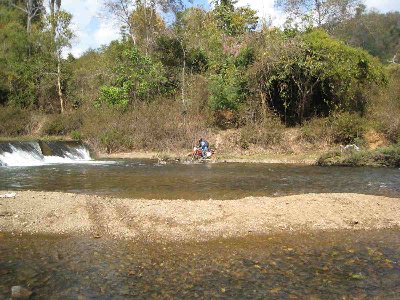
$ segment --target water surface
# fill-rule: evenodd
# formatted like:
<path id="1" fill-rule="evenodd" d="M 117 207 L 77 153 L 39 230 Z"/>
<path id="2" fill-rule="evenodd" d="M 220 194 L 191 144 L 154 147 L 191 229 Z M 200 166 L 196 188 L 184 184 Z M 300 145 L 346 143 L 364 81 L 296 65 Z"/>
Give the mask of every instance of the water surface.
<path id="1" fill-rule="evenodd" d="M 213 241 L 201 243 L 173 244 L 113 241 L 80 237 L 12 236 L 6 235 L 0 236 L 0 299 L 7 299 L 12 285 L 23 285 L 35 292 L 34 299 L 76 299 L 80 296 L 87 299 L 166 298 L 191 299 L 195 298 L 258 299 L 280 298 L 285 299 L 310 298 L 335 299 L 399 299 L 400 293 L 400 236 L 396 230 L 343 232 L 318 234 L 277 235 Z"/>
<path id="2" fill-rule="evenodd" d="M 148 160 L 119 160 L 117 161 L 93 161 L 89 164 L 70 164 L 48 165 L 32 167 L 0 167 L 0 189 L 7 190 L 33 190 L 56 191 L 108 195 L 122 197 L 154 199 L 175 199 L 179 198 L 188 199 L 235 199 L 250 196 L 278 196 L 307 193 L 318 193 L 349 192 L 400 197 L 400 170 L 388 168 L 374 168 L 362 167 L 358 168 L 309 166 L 270 164 L 225 163 L 211 164 L 175 164 L 159 165 L 156 161 Z"/>

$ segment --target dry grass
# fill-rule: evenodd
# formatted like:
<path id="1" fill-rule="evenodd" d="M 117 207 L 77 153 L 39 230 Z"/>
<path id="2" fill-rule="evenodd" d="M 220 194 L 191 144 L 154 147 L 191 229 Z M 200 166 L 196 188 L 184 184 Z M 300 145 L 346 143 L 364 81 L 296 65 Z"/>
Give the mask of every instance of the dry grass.
<path id="1" fill-rule="evenodd" d="M 111 153 L 117 151 L 144 150 L 151 151 L 167 151 L 185 149 L 192 145 L 201 136 L 206 135 L 207 129 L 204 118 L 199 114 L 195 112 L 183 109 L 182 104 L 176 101 L 166 101 L 147 104 L 143 104 L 137 105 L 134 109 L 123 112 L 109 109 L 95 110 L 87 113 L 81 131 L 83 138 L 89 142 L 96 150 Z"/>

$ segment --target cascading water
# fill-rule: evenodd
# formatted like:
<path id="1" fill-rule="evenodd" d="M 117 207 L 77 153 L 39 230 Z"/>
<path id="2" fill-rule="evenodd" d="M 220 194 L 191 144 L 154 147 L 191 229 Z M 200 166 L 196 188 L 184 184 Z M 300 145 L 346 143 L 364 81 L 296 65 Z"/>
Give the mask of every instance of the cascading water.
<path id="1" fill-rule="evenodd" d="M 34 141 L 30 142 L 4 142 L 0 143 L 0 166 L 37 166 L 49 164 L 75 163 L 77 162 L 82 163 L 91 161 L 89 150 L 82 144 L 77 142 L 63 142 L 57 141 L 55 142 Z"/>

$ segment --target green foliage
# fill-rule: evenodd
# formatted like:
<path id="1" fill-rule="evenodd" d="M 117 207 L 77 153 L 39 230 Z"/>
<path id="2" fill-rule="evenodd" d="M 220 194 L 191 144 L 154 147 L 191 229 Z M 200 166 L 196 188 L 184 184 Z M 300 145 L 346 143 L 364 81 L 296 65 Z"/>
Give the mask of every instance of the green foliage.
<path id="1" fill-rule="evenodd" d="M 0 4 L 0 39 L 2 42 L 0 46 L 0 101 L 24 108 L 35 109 L 40 108 L 47 111 L 56 110 L 55 99 L 56 101 L 57 69 L 58 58 L 62 50 L 69 46 L 69 43 L 73 35 L 69 27 L 72 16 L 68 13 L 61 10 L 56 13 L 57 22 L 55 23 L 50 18 L 45 16 L 40 13 L 34 18 L 31 29 L 27 32 L 26 19 L 26 14 L 10 5 Z M 61 83 L 64 84 L 66 79 L 65 73 L 61 72 L 60 76 Z M 65 61 L 60 60 L 60 67 Z M 56 24 L 53 32 L 52 25 Z"/>
<path id="2" fill-rule="evenodd" d="M 81 132 L 77 130 L 72 130 L 70 134 L 72 139 L 74 140 L 81 141 L 83 137 Z"/>
<path id="3" fill-rule="evenodd" d="M 123 134 L 121 132 L 114 129 L 107 129 L 107 130 L 101 133 L 99 137 L 102 146 L 106 148 L 107 153 L 111 153 L 115 151 L 124 147 L 125 142 L 125 138 Z"/>
<path id="4" fill-rule="evenodd" d="M 128 105 L 129 101 L 129 85 L 125 85 L 121 87 L 109 86 L 104 86 L 100 87 L 100 103 L 105 103 L 110 106 L 117 106 L 124 107 Z"/>
<path id="5" fill-rule="evenodd" d="M 161 63 L 153 61 L 150 57 L 141 53 L 138 49 L 127 44 L 117 44 L 117 48 L 122 48 L 122 53 L 116 56 L 114 63 L 115 67 L 113 68 L 115 76 L 111 85 L 101 86 L 99 103 L 105 103 L 110 106 L 126 106 L 131 102 L 136 100 L 143 101 L 149 101 L 159 94 L 164 94 L 168 92 L 167 78 L 165 76 L 165 71 Z"/>
<path id="6" fill-rule="evenodd" d="M 246 82 L 244 78 L 243 80 L 242 74 L 238 68 L 234 64 L 230 64 L 226 65 L 224 70 L 219 74 L 214 75 L 211 77 L 210 88 L 211 93 L 210 102 L 210 108 L 215 111 L 218 110 L 223 110 L 227 109 L 232 110 L 238 110 L 239 106 L 244 102 L 246 95 Z"/>
<path id="7" fill-rule="evenodd" d="M 238 35 L 255 30 L 258 24 L 258 17 L 256 16 L 257 12 L 249 7 L 244 7 L 234 8 L 237 1 L 233 0 L 224 0 L 218 1 L 214 1 L 215 7 L 213 11 L 218 22 L 219 27 L 227 34 L 233 36 Z"/>
<path id="8" fill-rule="evenodd" d="M 380 58 L 383 63 L 386 63 L 390 60 L 397 54 L 397 63 L 399 63 L 400 55 L 399 41 L 400 37 L 400 12 L 395 12 L 381 13 L 374 11 L 366 13 L 360 13 L 354 17 L 344 22 L 337 24 L 332 33 L 339 38 L 349 43 L 350 45 L 363 48 L 373 55 Z"/>
<path id="9" fill-rule="evenodd" d="M 313 30 L 289 38 L 278 32 L 267 33 L 264 51 L 260 53 L 257 61 L 251 71 L 251 80 L 253 89 L 264 94 L 272 108 L 279 113 L 284 121 L 289 124 L 302 123 L 304 119 L 316 116 L 327 116 L 332 112 L 337 110 L 358 111 L 364 112 L 366 102 L 362 92 L 365 86 L 384 84 L 385 80 L 383 68 L 377 61 L 363 50 L 350 47 L 339 41 L 332 38 L 326 33 L 321 30 Z"/>
<path id="10" fill-rule="evenodd" d="M 358 139 L 362 137 L 366 130 L 366 122 L 363 118 L 356 114 L 352 113 L 344 112 L 345 113 L 340 113 L 333 116 L 332 127 L 334 134 L 334 141 L 338 143 L 346 144 L 355 143 Z"/>
<path id="11" fill-rule="evenodd" d="M 255 60 L 255 53 L 254 48 L 246 46 L 241 48 L 238 55 L 235 60 L 235 65 L 240 68 L 246 68 L 253 64 Z"/>
<path id="12" fill-rule="evenodd" d="M 187 63 L 187 67 L 194 73 L 202 73 L 208 70 L 208 57 L 204 49 L 200 48 L 195 48 L 197 49 L 190 49 L 189 53 L 187 55 L 187 59 L 186 57 Z"/>

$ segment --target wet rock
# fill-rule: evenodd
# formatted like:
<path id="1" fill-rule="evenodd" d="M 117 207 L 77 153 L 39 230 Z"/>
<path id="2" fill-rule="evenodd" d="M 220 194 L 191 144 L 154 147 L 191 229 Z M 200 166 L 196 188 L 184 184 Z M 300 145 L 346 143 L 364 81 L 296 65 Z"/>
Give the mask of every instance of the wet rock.
<path id="1" fill-rule="evenodd" d="M 21 286 L 13 286 L 11 289 L 11 298 L 14 299 L 29 299 L 33 292 Z"/>

